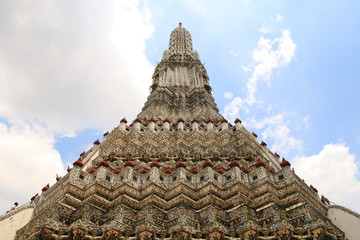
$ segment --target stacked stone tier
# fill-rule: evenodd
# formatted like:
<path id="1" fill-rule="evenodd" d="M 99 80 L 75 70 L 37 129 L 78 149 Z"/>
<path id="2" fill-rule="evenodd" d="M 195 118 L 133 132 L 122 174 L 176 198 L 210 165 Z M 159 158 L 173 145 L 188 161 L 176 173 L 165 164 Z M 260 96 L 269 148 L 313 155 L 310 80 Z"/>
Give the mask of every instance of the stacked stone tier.
<path id="1" fill-rule="evenodd" d="M 269 161 L 271 158 L 273 167 L 280 168 L 276 155 L 267 149 L 266 145 L 263 141 L 260 145 L 255 136 L 243 128 L 239 120 L 233 125 L 229 123 L 224 119 L 213 119 L 184 121 L 180 119 L 176 121 L 153 119 L 136 119 L 128 126 L 123 119 L 118 127 L 111 132 L 105 134 L 103 142 L 95 146 L 83 156 L 85 165 L 88 166 L 89 162 L 94 163 L 113 157 L 115 159 L 124 161 L 132 156 L 134 160 L 152 161 L 156 159 L 161 161 L 165 161 L 181 157 L 185 160 L 195 160 L 208 158 L 215 159 L 221 159 L 232 154 L 236 157 L 241 157 L 250 159 L 258 156 L 262 156 L 262 160 Z"/>
<path id="2" fill-rule="evenodd" d="M 309 191 L 303 182 L 292 175 L 292 171 L 287 166 L 279 172 L 277 176 L 284 176 L 275 180 L 266 174 L 256 180 L 248 178 L 252 171 L 247 174 L 243 174 L 237 165 L 220 174 L 210 166 L 205 167 L 195 174 L 183 167 L 178 168 L 172 173 L 164 174 L 162 168 L 153 166 L 148 173 L 138 173 L 136 166 L 127 166 L 121 173 L 115 174 L 111 168 L 104 166 L 99 167 L 96 172 L 91 174 L 83 170 L 75 165 L 66 176 L 41 196 L 40 202 L 35 210 L 35 220 L 33 224 L 43 225 L 47 222 L 51 222 L 56 225 L 51 225 L 53 233 L 63 230 L 63 234 L 71 234 L 72 230 L 77 229 L 79 220 L 87 222 L 94 225 L 94 232 L 86 232 L 93 237 L 103 234 L 108 230 L 116 229 L 120 235 L 137 236 L 146 230 L 159 238 L 161 233 L 166 237 L 171 237 L 173 228 L 203 238 L 215 231 L 224 236 L 240 237 L 247 233 L 247 226 L 250 222 L 264 228 L 264 232 L 256 231 L 257 236 L 265 235 L 275 236 L 280 229 L 278 225 L 285 221 L 292 235 L 297 235 L 302 231 L 301 235 L 307 235 L 316 229 L 321 228 L 334 230 L 332 234 L 341 234 L 331 224 L 320 217 L 326 212 L 326 208 L 316 197 L 314 192 Z M 113 221 L 117 218 L 124 228 L 115 227 Z M 261 166 L 258 170 L 267 171 Z M 61 229 L 56 229 L 57 225 L 61 225 Z M 146 216 L 147 211 L 152 214 Z M 51 216 L 51 218 L 42 218 L 46 216 Z M 27 227 L 35 229 L 33 225 Z"/>
<path id="3" fill-rule="evenodd" d="M 164 239 L 184 238 L 215 239 L 226 238 L 249 239 L 343 239 L 343 233 L 326 218 L 326 205 L 321 202 L 316 192 L 297 177 L 286 160 L 280 161 L 279 156 L 268 150 L 264 142 L 258 143 L 255 135 L 247 132 L 238 120 L 232 125 L 223 120 L 210 120 L 186 122 L 180 121 L 174 122 L 137 119 L 128 126 L 124 119 L 112 132 L 104 134 L 103 142 L 96 141 L 90 150 L 81 154 L 67 174 L 40 196 L 31 222 L 21 230 L 19 239 L 35 239 L 47 233 L 56 238 L 74 237 L 78 234 L 89 239 L 113 239 L 141 238 Z"/>
<path id="4" fill-rule="evenodd" d="M 206 69 L 200 60 L 199 54 L 193 49 L 190 33 L 181 24 L 171 32 L 168 50 L 164 51 L 161 62 L 157 66 L 152 77 L 151 92 L 142 110 L 134 121 L 128 124 L 124 118 L 119 126 L 104 135 L 102 142 L 96 140 L 92 148 L 82 153 L 65 175 L 52 186 L 45 185 L 40 196 L 33 196 L 34 214 L 30 222 L 18 231 L 16 239 L 29 240 L 37 239 L 116 240 L 189 240 L 193 239 L 220 240 L 245 240 L 340 239 L 344 239 L 344 233 L 331 223 L 326 214 L 328 199 L 320 199 L 315 188 L 308 185 L 295 174 L 289 162 L 269 150 L 265 141 L 259 142 L 255 133 L 248 132 L 237 118 L 232 125 L 220 114 L 213 97 Z"/>

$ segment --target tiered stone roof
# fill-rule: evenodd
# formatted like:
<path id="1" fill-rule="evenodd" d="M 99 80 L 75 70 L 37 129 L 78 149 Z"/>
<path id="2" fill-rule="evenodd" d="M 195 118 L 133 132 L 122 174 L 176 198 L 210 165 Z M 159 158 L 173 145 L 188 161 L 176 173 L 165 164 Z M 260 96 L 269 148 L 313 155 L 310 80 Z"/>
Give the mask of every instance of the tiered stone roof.
<path id="1" fill-rule="evenodd" d="M 192 47 L 192 40 L 189 32 L 179 24 L 179 26 L 173 30 L 170 36 L 169 50 L 165 50 L 161 61 L 157 66 L 152 77 L 153 81 L 151 88 L 151 93 L 141 112 L 138 116 L 139 119 L 168 119 L 175 121 L 181 119 L 185 121 L 196 119 L 224 119 L 222 118 L 211 94 L 211 88 L 209 84 L 209 78 L 205 68 L 201 62 L 198 53 Z"/>
<path id="2" fill-rule="evenodd" d="M 246 130 L 239 119 L 230 124 L 219 112 L 212 96 L 206 71 L 192 47 L 191 34 L 180 25 L 171 33 L 170 43 L 154 73 L 152 91 L 141 113 L 130 123 L 124 118 L 113 131 L 105 133 L 102 141 L 96 140 L 92 148 L 81 154 L 65 176 L 58 178 L 56 185 L 44 187 L 42 195 L 33 199 L 36 204 L 32 220 L 18 232 L 17 239 L 167 239 L 175 240 L 206 239 L 210 240 L 231 239 L 288 239 L 344 239 L 344 233 L 335 226 L 326 216 L 328 200 L 324 197 L 320 200 L 315 187 L 309 186 L 294 173 L 289 162 L 269 150 L 266 143 L 257 139 L 257 135 Z"/>

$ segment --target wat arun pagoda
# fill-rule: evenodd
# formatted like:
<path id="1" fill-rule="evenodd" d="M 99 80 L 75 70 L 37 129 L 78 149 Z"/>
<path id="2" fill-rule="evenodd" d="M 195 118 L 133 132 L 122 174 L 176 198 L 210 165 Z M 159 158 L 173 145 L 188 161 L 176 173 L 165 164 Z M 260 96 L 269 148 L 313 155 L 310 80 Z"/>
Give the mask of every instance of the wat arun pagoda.
<path id="1" fill-rule="evenodd" d="M 219 240 L 260 240 L 275 239 L 283 240 L 302 239 L 322 240 L 331 239 L 346 240 L 345 233 L 328 218 L 329 201 L 324 197 L 320 197 L 313 186 L 309 186 L 292 170 L 290 162 L 268 149 L 267 144 L 243 127 L 241 120 L 237 119 L 231 124 L 220 114 L 213 97 L 208 74 L 197 53 L 194 49 L 190 32 L 180 24 L 171 33 L 168 49 L 164 51 L 161 62 L 155 68 L 148 98 L 142 110 L 132 122 L 122 119 L 119 125 L 110 132 L 105 133 L 102 141 L 96 140 L 92 148 L 85 152 L 68 169 L 68 173 L 51 186 L 45 186 L 40 195 L 32 198 L 33 211 L 29 222 L 17 231 L 15 239 L 24 240 L 42 239 L 105 240 L 188 240 L 194 239 Z"/>

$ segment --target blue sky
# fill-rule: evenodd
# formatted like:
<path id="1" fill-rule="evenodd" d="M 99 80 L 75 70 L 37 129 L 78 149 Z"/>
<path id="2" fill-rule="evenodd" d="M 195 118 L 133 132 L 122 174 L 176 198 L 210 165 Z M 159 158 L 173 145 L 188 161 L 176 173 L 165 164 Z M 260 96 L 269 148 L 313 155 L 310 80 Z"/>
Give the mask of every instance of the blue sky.
<path id="1" fill-rule="evenodd" d="M 357 99 L 360 88 L 359 47 L 360 3 L 356 1 L 262 1 L 249 0 L 237 1 L 65 1 L 55 3 L 35 1 L 3 1 L 0 6 L 0 161 L 5 173 L 0 178 L 0 200 L 2 213 L 15 202 L 25 203 L 48 183 L 54 182 L 56 173 L 63 175 L 67 165 L 77 159 L 80 153 L 90 148 L 96 139 L 101 139 L 103 133 L 115 127 L 123 116 L 132 121 L 145 102 L 151 82 L 152 71 L 168 46 L 170 32 L 181 22 L 191 33 L 194 47 L 199 53 L 208 73 L 216 102 L 221 112 L 230 120 L 239 117 L 247 128 L 259 134 L 259 141 L 265 140 L 270 148 L 292 162 L 296 172 L 333 202 L 360 211 L 360 203 L 353 200 L 360 197 L 359 167 L 360 141 L 360 113 Z"/>

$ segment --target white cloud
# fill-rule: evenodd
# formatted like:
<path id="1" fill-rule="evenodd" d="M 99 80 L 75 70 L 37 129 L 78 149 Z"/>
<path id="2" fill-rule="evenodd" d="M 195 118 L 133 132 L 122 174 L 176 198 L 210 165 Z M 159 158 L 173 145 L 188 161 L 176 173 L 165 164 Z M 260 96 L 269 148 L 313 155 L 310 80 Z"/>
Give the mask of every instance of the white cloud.
<path id="1" fill-rule="evenodd" d="M 305 126 L 305 129 L 309 129 L 310 125 L 309 124 L 310 117 L 308 114 L 307 116 L 303 118 L 303 122 Z"/>
<path id="2" fill-rule="evenodd" d="M 251 118 L 246 121 L 246 126 L 248 126 L 262 131 L 262 137 L 264 141 L 271 141 L 272 143 L 270 147 L 269 147 L 272 151 L 283 154 L 288 154 L 293 151 L 297 151 L 298 152 L 302 150 L 303 146 L 303 142 L 300 140 L 295 138 L 290 135 L 290 130 L 286 123 L 282 114 L 278 114 L 270 117 L 267 117 L 260 121 L 258 121 L 254 118 Z"/>
<path id="3" fill-rule="evenodd" d="M 224 98 L 228 99 L 232 99 L 233 97 L 233 93 L 229 92 L 225 92 L 224 94 Z"/>
<path id="4" fill-rule="evenodd" d="M 234 99 L 233 97 L 229 103 L 225 105 L 224 110 L 224 114 L 225 118 L 229 119 L 230 121 L 235 119 L 235 118 L 239 116 L 240 109 L 241 109 L 245 112 L 248 112 L 248 108 L 245 108 L 244 99 L 240 97 L 235 97 Z M 225 95 L 224 96 L 226 99 Z"/>
<path id="5" fill-rule="evenodd" d="M 53 132 L 64 134 L 91 127 L 108 129 L 117 124 L 119 119 L 125 116 L 129 119 L 134 118 L 141 108 L 146 98 L 150 84 L 153 67 L 145 56 L 145 40 L 150 37 L 154 29 L 149 21 L 150 15 L 148 11 L 139 9 L 139 1 L 88 1 L 75 4 L 68 2 L 45 2 L 39 1 L 15 3 L 9 0 L 7 9 L 0 9 L 1 20 L 0 27 L 0 106 L 6 106 L 7 116 L 12 119 L 25 119 L 29 121 L 37 120 L 43 123 Z"/>
<path id="6" fill-rule="evenodd" d="M 270 149 L 283 154 L 287 154 L 293 151 L 298 151 L 302 150 L 302 141 L 291 136 L 290 129 L 284 118 L 284 114 L 279 114 L 265 117 L 262 121 L 257 120 L 253 117 L 249 117 L 250 113 L 254 116 L 256 111 L 262 111 L 262 116 L 264 113 L 269 114 L 272 108 L 271 104 L 266 105 L 260 100 L 256 96 L 259 81 L 266 82 L 269 88 L 271 86 L 271 82 L 273 71 L 288 64 L 294 59 L 295 55 L 296 45 L 291 38 L 291 34 L 289 30 L 282 30 L 280 37 L 272 39 L 261 36 L 256 47 L 252 52 L 253 64 L 249 67 L 241 66 L 245 72 L 252 71 L 252 75 L 248 80 L 246 87 L 246 98 L 234 97 L 229 98 L 227 93 L 224 94 L 224 97 L 231 100 L 224 108 L 224 114 L 226 118 L 232 120 L 239 116 L 240 110 L 245 126 L 261 131 L 263 139 L 271 141 Z M 264 33 L 271 29 L 260 28 L 260 32 Z"/>
<path id="7" fill-rule="evenodd" d="M 237 57 L 238 56 L 238 52 L 237 52 L 233 50 L 231 50 L 230 53 L 231 55 Z"/>
<path id="8" fill-rule="evenodd" d="M 252 68 L 244 66 L 242 66 L 242 68 L 244 72 L 248 72 L 252 71 Z"/>
<path id="9" fill-rule="evenodd" d="M 320 193 L 336 204 L 339 204 L 354 210 L 360 213 L 360 202 L 356 200 L 360 199 L 360 182 L 356 175 L 358 172 L 358 168 L 355 162 L 355 156 L 349 152 L 349 148 L 345 144 L 341 143 L 339 144 L 329 144 L 324 146 L 320 153 L 309 157 L 304 156 L 295 158 L 293 162 L 296 173 L 302 178 L 304 178 L 307 183 L 312 185 L 318 189 Z"/>
<path id="10" fill-rule="evenodd" d="M 268 25 L 264 26 L 262 26 L 259 30 L 261 33 L 266 34 L 270 33 L 274 31 L 274 28 L 272 26 Z"/>
<path id="11" fill-rule="evenodd" d="M 259 102 L 255 96 L 259 81 L 265 81 L 270 87 L 271 83 L 271 79 L 274 69 L 284 66 L 291 62 L 295 56 L 296 45 L 291 38 L 291 32 L 288 30 L 282 30 L 280 37 L 273 39 L 260 37 L 256 48 L 252 52 L 252 57 L 254 62 L 252 67 L 242 67 L 244 71 L 248 71 L 252 70 L 252 76 L 248 80 L 246 87 L 246 98 L 236 97 L 224 107 L 224 114 L 227 118 L 234 119 L 238 113 L 240 109 L 246 112 L 249 112 L 252 105 Z"/>
<path id="12" fill-rule="evenodd" d="M 276 27 L 277 24 L 282 23 L 282 21 L 284 17 L 282 15 L 278 14 L 276 16 L 269 21 L 265 22 L 264 22 L 263 26 L 259 29 L 259 33 L 260 32 L 264 34 L 267 34 L 275 32 L 277 28 Z"/>
<path id="13" fill-rule="evenodd" d="M 19 2 L 7 1 L 6 8 L 0 8 L 0 116 L 6 123 L 0 123 L 0 161 L 2 173 L 0 177 L 0 211 L 3 212 L 17 200 L 22 205 L 50 181 L 55 181 L 56 173 L 63 174 L 64 170 L 60 155 L 54 147 L 54 136 L 70 137 L 75 136 L 77 131 L 89 128 L 100 128 L 108 130 L 117 124 L 119 120 L 125 116 L 130 120 L 139 112 L 148 94 L 153 67 L 145 55 L 145 40 L 150 37 L 154 29 L 150 21 L 151 16 L 149 12 L 140 8 L 138 0 L 126 1 L 91 1 L 73 3 L 64 1 L 54 2 L 44 2 L 36 0 L 29 3 L 25 1 Z"/>
<path id="14" fill-rule="evenodd" d="M 70 131 L 68 132 L 67 132 L 61 135 L 60 138 L 65 138 L 63 137 L 72 138 L 77 136 L 75 132 L 74 131 Z"/>
<path id="15" fill-rule="evenodd" d="M 254 118 L 250 118 L 248 122 L 249 125 L 257 129 L 261 129 L 269 125 L 277 125 L 283 123 L 284 119 L 284 118 L 282 114 L 280 114 L 270 117 L 262 119 L 264 120 L 259 121 Z"/>
<path id="16" fill-rule="evenodd" d="M 1 167 L 0 182 L 0 213 L 4 213 L 16 200 L 21 205 L 29 202 L 31 197 L 37 193 L 41 193 L 41 190 L 46 184 L 55 182 L 56 174 L 63 175 L 65 171 L 58 152 L 54 148 L 54 138 L 46 133 L 46 130 L 38 126 L 33 126 L 23 123 L 12 123 L 8 126 L 0 122 L 0 163 Z"/>
<path id="17" fill-rule="evenodd" d="M 296 45 L 291 38 L 291 32 L 288 30 L 283 30 L 282 33 L 282 37 L 278 39 L 279 47 L 278 45 L 277 60 L 277 64 L 273 65 L 276 67 L 282 66 L 287 64 L 294 60 L 295 55 Z"/>
<path id="18" fill-rule="evenodd" d="M 303 146 L 303 144 L 301 140 L 295 138 L 290 135 L 290 130 L 288 126 L 281 124 L 277 124 L 279 125 L 272 125 L 266 128 L 262 135 L 265 140 L 269 139 L 273 140 L 273 144 L 270 147 L 272 151 L 284 154 L 288 154 L 293 151 L 297 151 L 298 152 L 302 150 Z"/>
<path id="19" fill-rule="evenodd" d="M 283 30 L 281 33 L 281 37 L 272 39 L 261 37 L 258 42 L 258 46 L 253 50 L 252 56 L 255 62 L 255 64 L 252 77 L 249 80 L 247 86 L 249 93 L 249 97 L 253 98 L 256 91 L 258 81 L 262 80 L 266 82 L 270 85 L 270 81 L 272 74 L 273 70 L 289 63 L 294 59 L 295 53 L 296 45 L 291 38 L 291 34 L 289 30 Z"/>
<path id="20" fill-rule="evenodd" d="M 281 23 L 283 19 L 283 16 L 279 14 L 278 13 L 275 17 L 275 20 L 277 23 Z"/>

